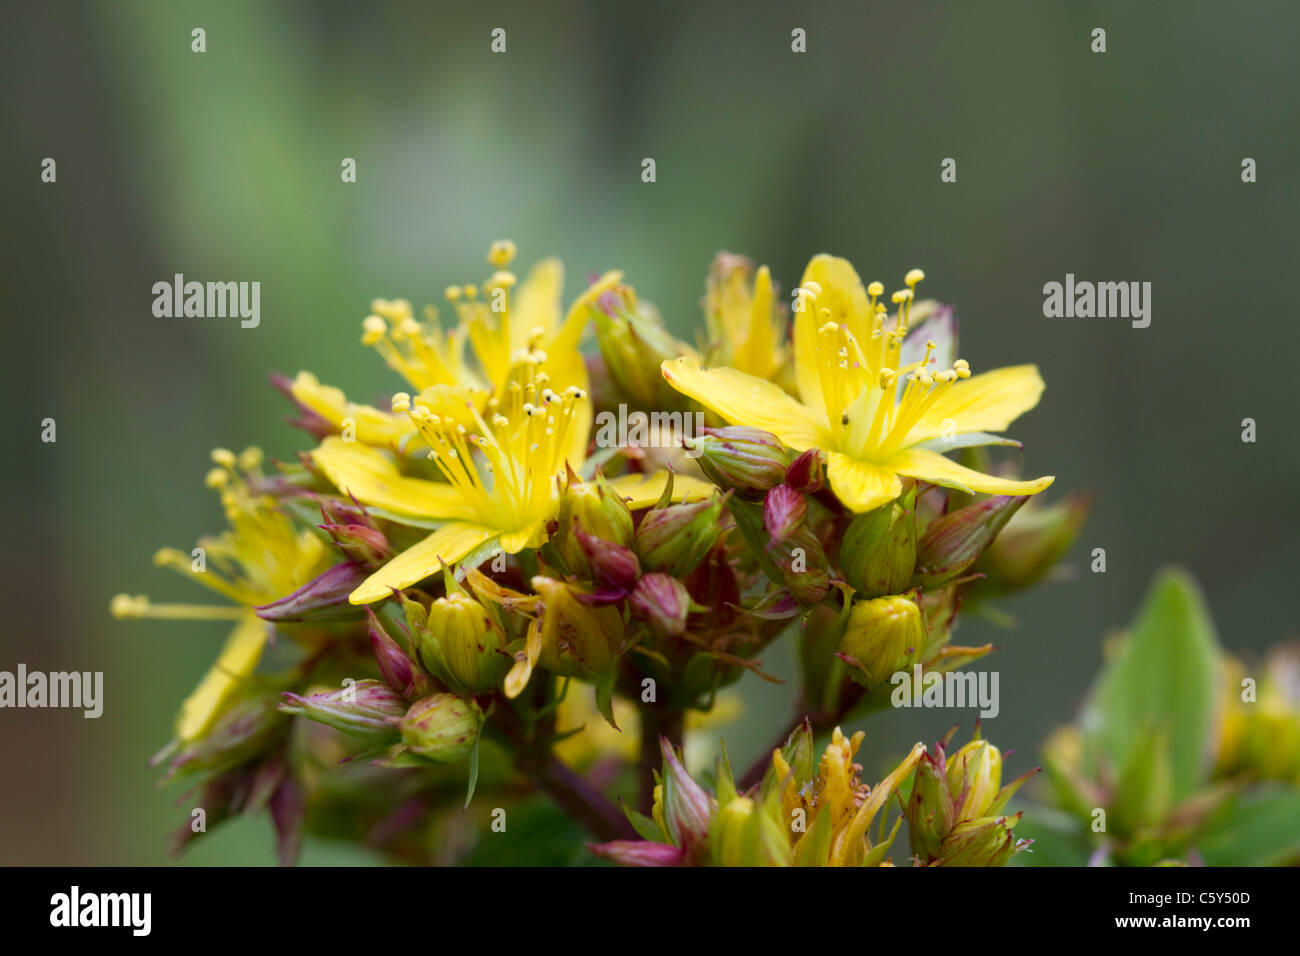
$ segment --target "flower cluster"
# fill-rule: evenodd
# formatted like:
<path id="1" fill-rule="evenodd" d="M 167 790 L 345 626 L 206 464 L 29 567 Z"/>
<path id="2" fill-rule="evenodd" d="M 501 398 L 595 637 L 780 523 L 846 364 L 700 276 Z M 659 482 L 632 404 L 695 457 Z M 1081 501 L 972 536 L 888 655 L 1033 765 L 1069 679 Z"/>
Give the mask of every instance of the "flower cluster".
<path id="1" fill-rule="evenodd" d="M 1019 444 L 998 434 L 1039 401 L 1044 383 L 1033 365 L 977 373 L 958 355 L 955 311 L 915 295 L 923 273 L 913 269 L 896 292 L 862 282 L 846 260 L 816 255 L 786 305 L 769 271 L 729 252 L 717 256 L 706 278 L 705 331 L 695 346 L 681 341 L 617 271 L 597 277 L 565 310 L 560 262 L 546 259 L 518 280 L 510 241 L 492 245 L 486 281 L 447 288 L 448 316 L 398 300 L 374 300 L 361 335 L 398 378 L 386 407 L 363 406 L 309 373 L 274 378 L 312 447 L 268 470 L 259 451 L 217 451 L 206 483 L 220 494 L 231 528 L 187 553 L 164 549 L 157 558 L 227 598 L 222 608 L 161 604 L 122 594 L 111 602 L 116 617 L 230 618 L 235 628 L 211 670 L 181 707 L 172 742 L 158 757 L 172 776 L 199 780 L 209 820 L 269 808 L 285 860 L 293 859 L 305 830 L 353 839 L 408 861 L 451 862 L 481 849 L 497 819 L 538 789 L 598 841 L 595 852 L 622 863 L 864 865 L 886 863 L 904 816 L 916 864 L 999 865 L 1023 847 L 1005 805 L 1021 780 L 1003 787 L 1000 751 L 979 737 L 952 754 L 918 745 L 874 788 L 860 781 L 861 732 L 845 737 L 838 725 L 889 704 L 894 680 L 955 672 L 994 648 L 953 643 L 960 609 L 1036 582 L 1061 558 L 1087 514 L 1086 500 L 1027 505 L 1053 478 L 1019 479 L 989 452 Z M 762 651 L 786 637 L 801 663 L 799 711 L 775 750 L 738 779 L 723 759 L 710 793 L 685 771 L 678 746 L 735 703 L 731 686 L 747 673 L 769 681 Z M 597 441 L 596 415 L 614 409 L 646 414 L 652 424 L 634 444 Z M 904 811 L 887 832 L 891 796 Z M 585 356 L 580 343 L 592 331 L 598 348 Z M 814 735 L 831 733 L 820 760 Z"/>

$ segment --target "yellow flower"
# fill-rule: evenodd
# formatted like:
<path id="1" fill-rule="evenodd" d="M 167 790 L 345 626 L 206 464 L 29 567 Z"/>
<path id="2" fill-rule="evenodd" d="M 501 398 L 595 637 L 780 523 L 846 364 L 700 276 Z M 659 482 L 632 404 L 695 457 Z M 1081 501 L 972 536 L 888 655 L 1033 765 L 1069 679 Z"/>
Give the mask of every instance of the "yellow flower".
<path id="1" fill-rule="evenodd" d="M 946 459 L 940 451 L 1003 441 L 985 433 L 1000 431 L 1037 403 L 1044 386 L 1035 365 L 1008 367 L 972 377 L 967 363 L 959 358 L 952 368 L 935 372 L 928 368 L 934 347 L 928 342 L 923 359 L 904 365 L 901 360 L 916 283 L 923 277 L 918 269 L 907 274 L 906 288 L 892 294 L 900 309 L 892 318 L 879 300 L 885 289 L 875 281 L 866 290 L 848 261 L 819 254 L 809 263 L 797 297 L 793 349 L 798 401 L 773 383 L 731 368 L 702 368 L 687 357 L 663 363 L 663 374 L 673 386 L 732 423 L 765 429 L 799 452 L 815 446 L 826 451 L 829 481 L 837 496 L 854 512 L 870 511 L 899 496 L 904 476 L 969 492 L 1017 495 L 1035 494 L 1049 486 L 1053 477 L 1014 481 L 983 474 Z"/>
<path id="2" fill-rule="evenodd" d="M 792 775 L 781 798 L 785 819 L 790 819 L 796 810 L 803 809 L 808 825 L 793 841 L 794 859 L 817 865 L 843 866 L 881 865 L 898 831 L 898 822 L 886 837 L 882 831 L 873 844 L 868 832 L 877 815 L 885 808 L 896 790 L 911 773 L 925 751 L 924 744 L 916 743 L 905 759 L 874 789 L 860 782 L 860 768 L 853 760 L 865 736 L 861 731 L 847 738 L 837 726 L 818 766 L 816 775 L 801 787 L 797 785 L 780 748 L 773 753 L 773 769 L 777 780 Z"/>
<path id="3" fill-rule="evenodd" d="M 219 492 L 231 528 L 218 536 L 200 538 L 198 556 L 165 547 L 154 556 L 156 564 L 174 569 L 229 599 L 234 606 L 154 604 L 146 597 L 120 594 L 112 598 L 111 611 L 116 618 L 192 619 L 229 619 L 237 622 L 212 668 L 182 705 L 176 721 L 176 735 L 182 743 L 201 737 L 222 713 L 231 699 L 256 668 L 271 627 L 252 610 L 289 594 L 323 571 L 328 557 L 326 545 L 310 530 L 297 531 L 269 497 L 254 495 L 247 479 L 260 477 L 261 451 L 250 447 L 237 458 L 229 450 L 217 449 L 211 454 L 217 466 L 208 473 L 206 484 Z"/>
<path id="4" fill-rule="evenodd" d="M 394 398 L 394 409 L 405 412 L 430 450 L 429 455 L 445 480 L 440 482 L 401 475 L 393 458 L 376 449 L 330 437 L 311 455 L 315 463 L 340 490 L 411 524 L 443 523 L 424 540 L 403 552 L 361 584 L 349 597 L 353 604 L 366 604 L 389 597 L 393 588 L 406 588 L 491 542 L 507 554 L 541 546 L 559 509 L 561 482 L 568 470 L 578 471 L 583 464 L 592 414 L 586 391 L 573 385 L 559 393 L 550 388 L 541 353 L 532 353 L 518 365 L 500 395 L 489 398 L 482 414 L 471 403 L 465 410 L 472 420 L 470 427 L 435 410 L 446 406 L 445 386 L 434 385 L 413 400 L 403 393 Z M 655 503 L 665 488 L 667 473 L 624 475 L 611 482 L 633 509 Z M 673 495 L 695 500 L 710 495 L 714 487 L 703 481 L 678 476 Z"/>
<path id="5" fill-rule="evenodd" d="M 705 316 L 710 345 L 707 358 L 710 365 L 724 365 L 760 378 L 775 381 L 784 387 L 790 374 L 788 347 L 784 341 L 783 322 L 777 312 L 770 273 L 766 265 L 756 269 L 747 257 L 721 251 L 713 261 L 706 283 Z"/>
<path id="6" fill-rule="evenodd" d="M 456 417 L 468 402 L 482 412 L 489 395 L 500 394 L 530 356 L 540 352 L 550 356 L 550 370 L 555 379 L 586 389 L 587 370 L 578 346 L 588 314 L 588 305 L 619 282 L 622 273 L 608 272 L 589 287 L 562 317 L 563 264 L 550 257 L 535 266 L 516 291 L 516 276 L 504 269 L 514 256 L 514 244 L 503 239 L 493 244 L 487 260 L 498 269 L 480 288 L 472 285 L 449 287 L 445 293 L 457 316 L 456 325 L 444 331 L 435 308 L 425 309 L 425 322 L 417 321 L 409 301 L 377 299 L 363 325 L 362 344 L 372 348 L 418 392 L 440 385 L 446 401 L 438 414 Z M 295 399 L 340 429 L 350 419 L 356 441 L 403 451 L 416 433 L 406 417 L 348 401 L 341 390 L 323 385 L 308 372 L 299 372 L 291 388 Z M 577 422 L 584 433 L 590 422 Z"/>

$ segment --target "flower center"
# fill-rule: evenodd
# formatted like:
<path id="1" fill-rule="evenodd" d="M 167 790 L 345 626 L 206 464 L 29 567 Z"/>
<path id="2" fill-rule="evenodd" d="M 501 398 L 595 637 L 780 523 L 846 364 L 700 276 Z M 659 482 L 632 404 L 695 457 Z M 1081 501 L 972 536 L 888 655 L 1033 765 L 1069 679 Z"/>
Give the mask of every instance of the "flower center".
<path id="1" fill-rule="evenodd" d="M 431 449 L 427 456 L 487 526 L 517 531 L 550 514 L 558 497 L 558 478 L 563 474 L 576 408 L 588 398 L 585 391 L 572 385 L 560 394 L 549 387 L 547 374 L 541 368 L 547 356 L 536 350 L 517 353 L 511 376 L 499 396 L 494 394 L 481 414 L 472 402 L 465 404 L 476 430 L 434 412 L 419 396 L 413 402 L 405 393 L 394 396 L 393 411 L 405 411 Z"/>
<path id="2" fill-rule="evenodd" d="M 874 281 L 866 288 L 870 299 L 867 315 L 846 313 L 836 322 L 831 309 L 817 304 L 823 290 L 814 281 L 801 288 L 802 308 L 813 309 L 821 324 L 817 331 L 815 365 L 829 428 L 838 448 L 862 460 L 883 461 L 904 447 L 909 433 L 952 382 L 970 377 L 969 363 L 959 358 L 950 370 L 934 371 L 928 367 L 936 344 L 928 341 L 922 360 L 901 366 L 903 342 L 908 337 L 916 284 L 925 276 L 916 268 L 905 276 L 906 288 L 892 293 L 898 311 L 891 317 L 881 298 L 885 287 Z"/>

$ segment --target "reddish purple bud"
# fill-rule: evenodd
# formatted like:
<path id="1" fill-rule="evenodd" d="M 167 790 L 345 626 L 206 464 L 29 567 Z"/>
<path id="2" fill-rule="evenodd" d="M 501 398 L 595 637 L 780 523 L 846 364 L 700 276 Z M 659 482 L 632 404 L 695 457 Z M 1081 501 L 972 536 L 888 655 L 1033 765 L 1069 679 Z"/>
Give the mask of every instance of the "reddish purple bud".
<path id="1" fill-rule="evenodd" d="M 770 543 L 777 543 L 783 541 L 802 525 L 808 510 L 807 501 L 803 494 L 785 483 L 774 487 L 765 495 L 763 506 L 763 517 L 764 525 L 770 536 Z"/>
<path id="2" fill-rule="evenodd" d="M 626 592 L 634 586 L 641 572 L 640 561 L 631 549 L 589 534 L 576 526 L 574 532 L 587 558 L 594 578 L 603 585 Z"/>
<path id="3" fill-rule="evenodd" d="M 788 467 L 785 474 L 785 482 L 798 491 L 808 494 L 812 494 L 820 490 L 824 485 L 823 466 L 819 451 L 815 448 L 811 448 L 798 456 Z"/>
<path id="4" fill-rule="evenodd" d="M 385 564 L 395 555 L 382 531 L 360 524 L 322 524 L 318 526 L 329 533 L 334 543 L 348 560 L 369 568 L 377 568 Z"/>
<path id="5" fill-rule="evenodd" d="M 409 656 L 386 631 L 381 622 L 368 605 L 365 610 L 369 620 L 368 630 L 371 645 L 384 680 L 397 693 L 410 700 L 426 695 L 429 689 L 423 674 L 414 667 Z"/>
<path id="6" fill-rule="evenodd" d="M 916 567 L 913 583 L 928 590 L 952 580 L 968 569 L 989 545 L 1015 513 L 1029 500 L 1027 496 L 996 496 L 968 506 L 930 522 L 917 545 Z"/>
<path id="7" fill-rule="evenodd" d="M 393 743 L 400 737 L 396 725 L 407 714 L 408 704 L 401 696 L 383 681 L 367 680 L 349 681 L 341 689 L 308 696 L 303 696 L 289 692 L 283 694 L 285 701 L 278 706 L 282 712 L 302 716 L 355 736 L 366 738 L 374 743 Z"/>
<path id="8" fill-rule="evenodd" d="M 308 621 L 347 620 L 361 617 L 361 609 L 349 603 L 348 597 L 369 575 L 369 571 L 363 566 L 351 560 L 334 566 L 288 596 L 254 609 L 262 619 L 278 623 Z"/>
<path id="9" fill-rule="evenodd" d="M 666 574 L 656 572 L 642 576 L 629 596 L 629 606 L 634 616 L 646 622 L 658 633 L 666 635 L 679 635 L 684 633 L 687 618 L 693 608 L 689 593 L 682 583 Z"/>
<path id="10" fill-rule="evenodd" d="M 588 845 L 592 852 L 605 859 L 624 866 L 652 867 L 670 867 L 683 865 L 686 856 L 683 850 L 670 844 L 666 844 L 649 841 L 613 841 L 608 843 Z"/>

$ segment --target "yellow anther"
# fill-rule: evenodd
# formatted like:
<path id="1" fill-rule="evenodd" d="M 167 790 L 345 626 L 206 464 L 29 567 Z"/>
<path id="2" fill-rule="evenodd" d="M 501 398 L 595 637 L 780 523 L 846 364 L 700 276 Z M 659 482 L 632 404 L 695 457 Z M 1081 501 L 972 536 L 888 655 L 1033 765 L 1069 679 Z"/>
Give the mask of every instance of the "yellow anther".
<path id="1" fill-rule="evenodd" d="M 264 456 L 262 451 L 259 447 L 253 446 L 249 446 L 240 453 L 238 461 L 240 468 L 245 471 L 251 471 L 259 468 L 264 460 Z"/>
<path id="2" fill-rule="evenodd" d="M 905 277 L 905 283 L 909 288 L 913 287 L 925 278 L 924 272 L 918 268 L 914 268 L 907 273 Z"/>
<path id="3" fill-rule="evenodd" d="M 912 292 L 909 288 L 908 289 L 900 290 L 894 292 L 891 297 L 893 303 L 899 304 L 909 300 L 912 296 Z"/>
<path id="4" fill-rule="evenodd" d="M 972 375 L 968 367 L 956 367 L 954 371 L 958 379 L 967 379 Z"/>
<path id="5" fill-rule="evenodd" d="M 969 364 L 967 360 L 959 358 L 954 363 L 954 369 L 969 369 Z"/>
<path id="6" fill-rule="evenodd" d="M 373 314 L 366 317 L 362 322 L 363 331 L 362 344 L 368 346 L 373 345 L 387 334 L 387 323 L 378 315 Z"/>
<path id="7" fill-rule="evenodd" d="M 444 290 L 444 297 L 453 302 L 460 298 L 463 290 L 459 286 L 451 285 Z"/>
<path id="8" fill-rule="evenodd" d="M 868 285 L 867 290 L 868 294 L 873 297 L 878 297 L 884 293 L 884 287 L 882 283 L 878 281 L 873 281 Z"/>
<path id="9" fill-rule="evenodd" d="M 399 392 L 392 395 L 391 406 L 391 410 L 395 413 L 401 413 L 408 412 L 411 407 L 411 396 L 405 392 Z"/>
<path id="10" fill-rule="evenodd" d="M 881 369 L 879 376 L 879 384 L 882 389 L 887 389 L 897 375 L 896 371 L 891 368 L 885 367 Z"/>
<path id="11" fill-rule="evenodd" d="M 212 468 L 206 475 L 204 479 L 205 486 L 212 489 L 219 489 L 225 486 L 228 482 L 230 477 L 229 472 L 222 468 Z"/>
<path id="12" fill-rule="evenodd" d="M 504 288 L 508 289 L 514 287 L 517 282 L 517 278 L 512 272 L 506 271 L 496 271 L 486 284 L 486 288 Z"/>
<path id="13" fill-rule="evenodd" d="M 839 330 L 839 325 L 832 321 L 826 321 L 819 329 L 820 332 L 824 334 L 833 334 Z M 825 309 L 821 311 L 826 315 L 830 314 L 829 309 Z"/>
<path id="14" fill-rule="evenodd" d="M 820 284 L 813 280 L 809 280 L 803 284 L 803 287 L 814 299 L 821 295 L 822 291 Z"/>
<path id="15" fill-rule="evenodd" d="M 514 259 L 517 250 L 515 244 L 509 239 L 495 240 L 491 245 L 488 254 L 487 259 L 490 264 L 500 269 L 504 269 Z"/>
<path id="16" fill-rule="evenodd" d="M 149 598 L 143 595 L 133 596 L 123 593 L 113 596 L 110 605 L 110 611 L 113 617 L 120 619 L 125 618 L 138 617 L 146 613 L 150 606 Z"/>
<path id="17" fill-rule="evenodd" d="M 233 468 L 236 464 L 236 460 L 235 456 L 230 450 L 223 448 L 212 449 L 211 458 L 213 462 L 226 468 Z"/>

